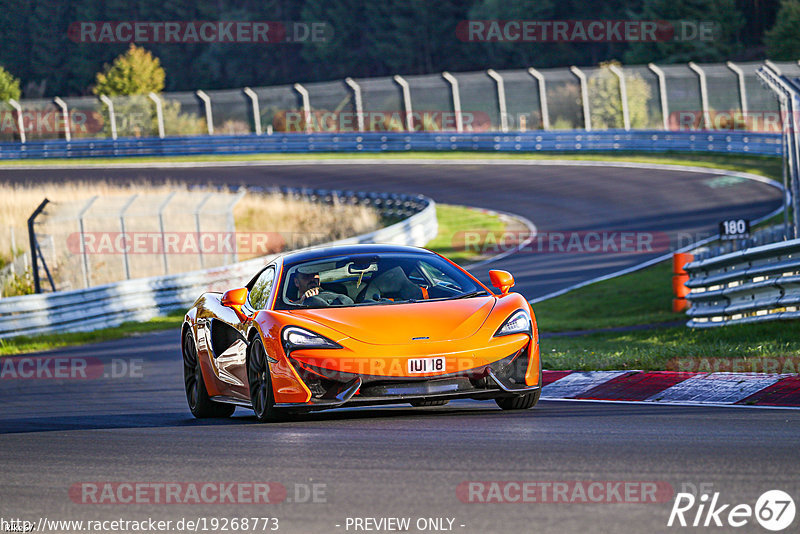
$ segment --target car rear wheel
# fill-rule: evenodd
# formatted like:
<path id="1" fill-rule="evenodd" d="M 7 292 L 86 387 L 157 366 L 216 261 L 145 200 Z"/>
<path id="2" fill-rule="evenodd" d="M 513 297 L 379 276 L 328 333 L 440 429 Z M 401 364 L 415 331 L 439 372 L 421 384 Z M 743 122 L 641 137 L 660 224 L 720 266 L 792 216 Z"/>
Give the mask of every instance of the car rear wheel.
<path id="1" fill-rule="evenodd" d="M 255 413 L 257 419 L 261 422 L 266 422 L 276 419 L 276 415 L 274 407 L 274 396 L 272 388 L 270 371 L 265 350 L 262 342 L 260 338 L 256 338 L 251 345 L 248 358 L 248 380 L 252 407 Z"/>
<path id="2" fill-rule="evenodd" d="M 504 410 L 523 410 L 531 408 L 536 405 L 541 394 L 541 389 L 534 392 L 526 394 L 510 397 L 496 398 L 495 401 L 500 408 Z"/>
<path id="3" fill-rule="evenodd" d="M 410 401 L 411 406 L 417 407 L 436 406 L 443 406 L 448 404 L 449 400 L 423 400 L 419 401 Z"/>
<path id="4" fill-rule="evenodd" d="M 191 332 L 188 328 L 184 335 L 182 346 L 184 369 L 185 390 L 188 404 L 193 416 L 197 418 L 221 418 L 228 417 L 234 413 L 235 406 L 212 401 L 205 386 L 195 342 Z"/>

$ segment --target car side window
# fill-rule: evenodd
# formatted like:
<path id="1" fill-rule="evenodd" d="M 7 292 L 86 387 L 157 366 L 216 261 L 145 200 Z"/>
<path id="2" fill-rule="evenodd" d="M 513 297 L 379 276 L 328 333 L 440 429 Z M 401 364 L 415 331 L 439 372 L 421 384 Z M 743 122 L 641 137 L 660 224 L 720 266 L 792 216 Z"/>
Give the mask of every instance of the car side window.
<path id="1" fill-rule="evenodd" d="M 265 309 L 267 305 L 271 291 L 275 278 L 275 267 L 270 267 L 265 270 L 258 278 L 249 293 L 248 297 L 249 305 L 255 310 Z"/>

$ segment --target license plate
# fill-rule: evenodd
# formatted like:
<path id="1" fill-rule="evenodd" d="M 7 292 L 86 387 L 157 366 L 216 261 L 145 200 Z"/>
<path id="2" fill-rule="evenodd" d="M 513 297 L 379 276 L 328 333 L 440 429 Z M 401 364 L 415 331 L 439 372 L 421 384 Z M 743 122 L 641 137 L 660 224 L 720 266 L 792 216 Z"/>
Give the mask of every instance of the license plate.
<path id="1" fill-rule="evenodd" d="M 446 367 L 446 357 L 431 357 L 429 358 L 413 358 L 408 360 L 408 374 L 416 374 L 436 372 L 443 372 Z"/>

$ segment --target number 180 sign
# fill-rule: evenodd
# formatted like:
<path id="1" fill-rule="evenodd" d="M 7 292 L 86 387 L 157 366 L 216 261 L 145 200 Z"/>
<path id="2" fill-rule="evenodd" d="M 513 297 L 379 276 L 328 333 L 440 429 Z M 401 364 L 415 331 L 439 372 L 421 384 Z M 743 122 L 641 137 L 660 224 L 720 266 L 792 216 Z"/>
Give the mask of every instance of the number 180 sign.
<path id="1" fill-rule="evenodd" d="M 743 239 L 750 236 L 750 221 L 745 219 L 728 219 L 730 220 L 725 220 L 719 223 L 719 232 L 721 239 L 726 240 Z"/>

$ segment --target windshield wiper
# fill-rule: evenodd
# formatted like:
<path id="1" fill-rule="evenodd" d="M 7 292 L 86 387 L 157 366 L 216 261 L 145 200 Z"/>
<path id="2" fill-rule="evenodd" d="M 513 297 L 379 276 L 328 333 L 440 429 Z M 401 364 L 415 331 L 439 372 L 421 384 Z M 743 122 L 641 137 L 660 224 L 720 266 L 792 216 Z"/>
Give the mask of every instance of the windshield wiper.
<path id="1" fill-rule="evenodd" d="M 454 297 L 450 300 L 469 298 L 481 295 L 487 294 L 488 293 L 484 290 L 478 290 L 480 291 L 476 291 L 457 296 Z"/>

